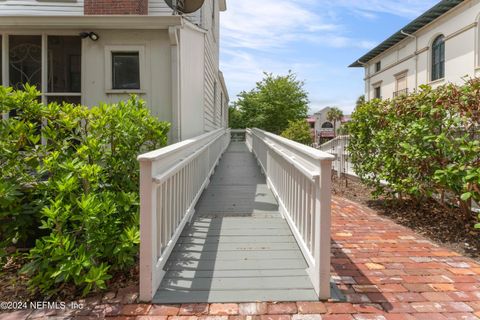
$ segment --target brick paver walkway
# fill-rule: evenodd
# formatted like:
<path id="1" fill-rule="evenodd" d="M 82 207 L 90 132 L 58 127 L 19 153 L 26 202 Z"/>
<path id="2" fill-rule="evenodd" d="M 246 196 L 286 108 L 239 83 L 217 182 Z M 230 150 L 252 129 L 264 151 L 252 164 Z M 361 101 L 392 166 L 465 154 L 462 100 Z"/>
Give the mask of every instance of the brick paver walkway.
<path id="1" fill-rule="evenodd" d="M 0 320 L 51 317 L 85 319 L 107 318 L 111 319 L 164 320 L 352 320 L 394 320 L 425 319 L 429 320 L 462 319 L 480 319 L 480 264 L 447 249 L 434 244 L 408 229 L 376 215 L 373 211 L 342 198 L 333 198 L 332 240 L 333 244 L 332 271 L 336 282 L 348 301 L 340 303 L 336 302 L 260 303 L 228 304 L 162 305 L 135 304 L 137 293 L 135 288 L 129 288 L 88 299 L 81 302 L 86 306 L 80 311 L 21 311 L 0 315 Z"/>

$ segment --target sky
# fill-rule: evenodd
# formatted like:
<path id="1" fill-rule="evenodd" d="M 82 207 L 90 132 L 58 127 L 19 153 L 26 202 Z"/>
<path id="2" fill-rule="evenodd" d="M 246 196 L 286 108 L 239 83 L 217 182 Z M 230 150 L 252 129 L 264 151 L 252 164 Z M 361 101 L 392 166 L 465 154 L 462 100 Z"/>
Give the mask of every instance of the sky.
<path id="1" fill-rule="evenodd" d="M 364 93 L 363 68 L 347 68 L 350 64 L 435 4 L 437 0 L 260 0 L 227 0 L 228 11 L 221 13 L 221 50 L 220 65 L 225 77 L 231 101 L 236 101 L 238 92 L 251 90 L 263 77 L 263 72 L 284 75 L 290 70 L 296 74 L 299 80 L 305 81 L 305 89 L 309 94 L 311 114 L 327 106 L 339 106 L 347 115 L 353 111 L 356 99 Z"/>

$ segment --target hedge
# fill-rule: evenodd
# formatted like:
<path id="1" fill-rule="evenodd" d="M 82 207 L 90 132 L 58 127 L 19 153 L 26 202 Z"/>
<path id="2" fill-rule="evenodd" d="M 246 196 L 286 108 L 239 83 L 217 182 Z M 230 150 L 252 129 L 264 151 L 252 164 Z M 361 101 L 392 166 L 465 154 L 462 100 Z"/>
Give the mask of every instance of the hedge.
<path id="1" fill-rule="evenodd" d="M 454 203 L 462 208 L 466 219 L 471 215 L 472 201 L 480 202 L 480 79 L 471 79 L 461 86 L 449 84 L 433 89 L 429 86 L 421 86 L 420 90 L 410 95 L 405 95 L 389 100 L 374 99 L 358 107 L 352 115 L 352 122 L 347 126 L 351 136 L 349 150 L 355 171 L 365 183 L 375 188 L 375 195 L 385 194 L 407 196 L 416 200 L 435 199 L 443 203 Z"/>
<path id="2" fill-rule="evenodd" d="M 30 276 L 29 284 L 32 291 L 50 295 L 56 294 L 69 285 L 82 290 L 83 294 L 105 287 L 105 282 L 116 271 L 129 269 L 135 262 L 139 241 L 139 206 L 138 185 L 139 175 L 136 157 L 141 151 L 155 149 L 166 145 L 169 125 L 151 116 L 144 102 L 135 97 L 120 103 L 89 108 L 77 105 L 53 103 L 46 105 L 39 102 L 39 91 L 27 85 L 23 91 L 16 91 L 10 88 L 0 87 L 0 112 L 12 114 L 10 118 L 0 121 L 0 258 L 16 248 L 31 248 L 23 271 Z"/>

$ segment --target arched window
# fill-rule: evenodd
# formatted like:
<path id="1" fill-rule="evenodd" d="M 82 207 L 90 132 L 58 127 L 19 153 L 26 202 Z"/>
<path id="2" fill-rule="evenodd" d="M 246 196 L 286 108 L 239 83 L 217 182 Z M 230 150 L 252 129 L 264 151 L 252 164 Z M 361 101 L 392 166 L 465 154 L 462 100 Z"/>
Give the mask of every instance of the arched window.
<path id="1" fill-rule="evenodd" d="M 444 36 L 440 35 L 433 41 L 432 48 L 432 65 L 431 80 L 434 81 L 445 77 L 445 45 Z"/>
<path id="2" fill-rule="evenodd" d="M 334 126 L 333 125 L 331 122 L 325 122 L 322 124 L 322 128 L 325 129 L 333 129 Z"/>

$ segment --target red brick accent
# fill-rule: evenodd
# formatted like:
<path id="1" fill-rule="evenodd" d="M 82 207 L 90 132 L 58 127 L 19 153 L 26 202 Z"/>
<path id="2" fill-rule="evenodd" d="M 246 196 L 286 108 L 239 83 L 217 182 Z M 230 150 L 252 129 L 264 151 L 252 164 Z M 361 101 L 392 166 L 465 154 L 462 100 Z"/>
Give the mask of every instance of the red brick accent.
<path id="1" fill-rule="evenodd" d="M 147 315 L 152 306 L 147 304 L 126 304 L 128 305 L 124 305 L 121 311 L 122 316 L 123 315 Z"/>
<path id="2" fill-rule="evenodd" d="M 85 15 L 148 15 L 148 0 L 85 0 L 84 5 L 84 11 Z"/>
<path id="3" fill-rule="evenodd" d="M 285 302 L 287 303 L 272 303 L 268 304 L 268 313 L 271 314 L 293 314 L 297 313 L 297 306 L 295 303 L 291 303 Z"/>
<path id="4" fill-rule="evenodd" d="M 174 316 L 178 315 L 180 309 L 180 305 L 153 305 L 151 309 L 150 310 L 149 315 L 168 316 Z"/>
<path id="5" fill-rule="evenodd" d="M 326 313 L 326 306 L 321 302 L 297 302 L 298 312 L 301 314 L 319 314 Z"/>
<path id="6" fill-rule="evenodd" d="M 238 304 L 233 303 L 227 304 L 223 304 L 215 303 L 210 305 L 210 309 L 209 313 L 210 315 L 219 316 L 238 315 L 239 313 L 239 308 Z"/>
<path id="7" fill-rule="evenodd" d="M 335 314 L 345 314 L 356 313 L 355 309 L 351 303 L 326 303 L 327 311 L 330 315 L 332 313 Z"/>
<path id="8" fill-rule="evenodd" d="M 179 312 L 180 317 L 181 316 L 204 315 L 208 314 L 209 305 L 207 303 L 204 303 L 200 304 L 182 304 Z"/>
<path id="9" fill-rule="evenodd" d="M 267 313 L 267 303 L 263 302 L 263 303 L 258 302 L 260 303 L 240 303 L 239 306 L 239 311 L 240 315 L 262 315 Z"/>

